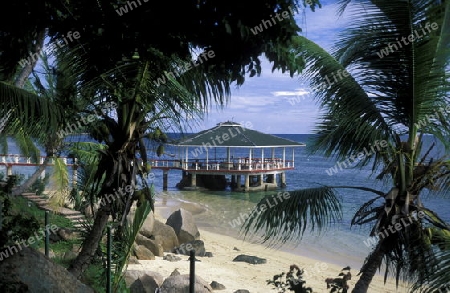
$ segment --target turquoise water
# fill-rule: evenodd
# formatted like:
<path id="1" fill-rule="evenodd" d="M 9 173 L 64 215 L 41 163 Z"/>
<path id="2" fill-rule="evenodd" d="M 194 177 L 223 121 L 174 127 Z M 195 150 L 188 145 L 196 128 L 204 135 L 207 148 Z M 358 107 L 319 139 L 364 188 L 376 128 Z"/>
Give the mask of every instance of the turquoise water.
<path id="1" fill-rule="evenodd" d="M 321 234 L 307 232 L 301 242 L 289 243 L 281 248 L 288 251 L 341 265 L 348 265 L 359 268 L 370 250 L 363 242 L 368 236 L 368 227 L 350 226 L 351 218 L 356 210 L 365 202 L 374 197 L 375 194 L 347 189 L 339 189 L 338 193 L 342 203 L 343 213 L 343 220 L 333 224 L 328 230 Z M 272 194 L 277 192 L 260 192 L 248 193 L 225 191 L 179 191 L 175 186 L 181 178 L 180 171 L 169 171 L 169 189 L 164 193 L 162 189 L 162 174 L 155 170 L 155 186 L 160 198 L 180 200 L 185 203 L 198 203 L 194 210 L 198 225 L 211 231 L 242 238 L 239 233 L 239 227 L 233 227 L 233 219 L 239 219 L 245 213 L 249 214 L 257 202 L 267 194 Z M 316 155 L 308 156 L 305 148 L 298 148 L 295 152 L 295 163 L 296 169 L 286 173 L 286 191 L 314 187 L 322 184 L 333 186 L 360 186 L 369 187 L 383 191 L 388 191 L 391 186 L 386 186 L 370 177 L 371 173 L 370 165 L 361 170 L 345 169 L 331 176 L 325 171 L 337 164 L 335 160 Z M 445 221 L 450 222 L 450 199 L 434 198 L 423 196 L 425 205 L 438 213 Z M 303 135 L 281 134 L 278 136 L 301 142 L 307 142 L 311 135 Z M 443 149 L 438 147 L 434 150 L 435 155 L 442 155 Z M 433 141 L 431 137 L 427 137 L 425 145 L 429 145 Z M 292 151 L 288 150 L 286 159 L 290 160 Z M 226 155 L 219 151 L 218 156 Z"/>
<path id="2" fill-rule="evenodd" d="M 153 182 L 159 198 L 169 205 L 183 206 L 193 213 L 199 227 L 210 231 L 241 238 L 238 225 L 232 225 L 234 219 L 238 219 L 245 213 L 249 214 L 257 202 L 267 194 L 273 194 L 277 192 L 255 192 L 249 193 L 226 191 L 180 191 L 175 187 L 181 178 L 181 171 L 173 170 L 169 172 L 168 191 L 162 191 L 162 171 L 154 170 L 154 178 Z M 349 265 L 358 269 L 370 250 L 363 242 L 368 236 L 368 227 L 350 227 L 350 221 L 356 209 L 375 196 L 370 193 L 346 189 L 339 189 L 343 210 L 343 219 L 333 225 L 321 234 L 307 232 L 301 242 L 289 243 L 280 249 L 344 266 Z M 337 161 L 319 156 L 308 156 L 304 147 L 295 149 L 295 169 L 286 173 L 286 188 L 279 191 L 287 191 L 317 186 L 321 184 L 333 186 L 339 185 L 362 186 L 387 191 L 391 189 L 369 177 L 371 173 L 369 166 L 361 170 L 345 169 L 331 176 L 325 171 L 335 165 Z M 447 199 L 423 196 L 425 206 L 437 212 L 445 221 L 450 222 L 450 201 L 447 193 Z M 311 135 L 293 134 L 277 135 L 299 142 L 307 142 Z M 233 152 L 235 156 L 247 156 L 247 150 L 237 150 Z M 34 168 L 27 168 L 20 169 L 20 173 L 31 174 Z M 226 157 L 224 151 L 219 149 L 215 155 L 219 157 Z M 166 148 L 166 153 L 174 153 L 178 151 L 170 146 Z M 18 149 L 11 142 L 10 147 L 10 154 Z M 434 151 L 435 155 L 442 154 L 443 150 L 439 147 Z M 288 149 L 286 159 L 291 160 L 292 150 Z M 426 144 L 433 143 L 432 137 L 427 137 Z M 174 159 L 169 156 L 164 157 L 168 159 Z M 51 173 L 51 168 L 47 171 Z M 281 151 L 276 152 L 280 155 Z"/>

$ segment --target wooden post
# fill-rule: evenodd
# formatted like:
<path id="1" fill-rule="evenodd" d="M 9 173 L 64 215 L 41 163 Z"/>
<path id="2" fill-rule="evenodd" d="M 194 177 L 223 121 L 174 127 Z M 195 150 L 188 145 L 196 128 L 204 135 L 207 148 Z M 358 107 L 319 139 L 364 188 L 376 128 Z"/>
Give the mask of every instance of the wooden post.
<path id="1" fill-rule="evenodd" d="M 163 170 L 163 190 L 165 190 L 166 191 L 168 187 L 168 170 Z"/>

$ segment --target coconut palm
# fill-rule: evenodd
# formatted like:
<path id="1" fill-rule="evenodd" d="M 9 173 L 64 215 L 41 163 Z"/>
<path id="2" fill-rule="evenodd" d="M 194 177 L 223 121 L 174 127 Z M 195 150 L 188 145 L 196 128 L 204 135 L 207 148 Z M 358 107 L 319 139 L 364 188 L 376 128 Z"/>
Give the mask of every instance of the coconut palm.
<path id="1" fill-rule="evenodd" d="M 320 228 L 332 221 L 339 210 L 335 188 L 352 188 L 356 196 L 364 192 L 374 193 L 374 198 L 362 205 L 351 220 L 351 225 L 371 225 L 370 236 L 380 236 L 375 246 L 363 265 L 353 292 L 367 292 L 371 281 L 377 270 L 385 263 L 385 277 L 393 273 L 397 281 L 401 279 L 416 284 L 410 289 L 433 292 L 446 284 L 449 279 L 450 239 L 450 226 L 422 203 L 421 198 L 425 193 L 439 197 L 448 196 L 450 184 L 450 162 L 448 156 L 435 153 L 432 146 L 424 148 L 424 136 L 430 134 L 449 151 L 450 122 L 448 118 L 449 88 L 450 2 L 439 1 L 358 1 L 349 7 L 351 0 L 340 1 L 340 11 L 351 9 L 352 23 L 339 37 L 331 54 L 305 38 L 299 36 L 298 43 L 307 62 L 306 76 L 324 113 L 315 131 L 316 135 L 310 148 L 311 152 L 337 158 L 348 166 L 362 167 L 371 164 L 376 179 L 384 182 L 385 190 L 377 190 L 370 187 L 329 186 L 291 192 L 290 199 L 260 213 L 253 213 L 244 226 L 244 233 L 264 232 L 264 241 L 269 244 L 279 244 L 302 236 L 309 223 Z M 360 152 L 374 144 L 378 140 L 387 142 L 384 148 L 376 148 L 374 156 L 365 156 L 355 159 Z M 418 29 L 421 37 L 406 45 L 399 42 L 414 33 Z M 391 226 L 400 225 L 404 227 L 395 233 L 383 234 Z M 405 228 L 404 221 L 410 221 L 410 225 Z"/>
<path id="2" fill-rule="evenodd" d="M 99 192 L 98 198 L 104 198 L 118 190 L 127 190 L 119 199 L 104 205 L 97 211 L 91 235 L 87 237 L 77 258 L 69 269 L 77 278 L 89 264 L 101 238 L 110 215 L 120 224 L 115 233 L 120 233 L 131 205 L 137 195 L 152 202 L 152 193 L 139 190 L 137 178 L 148 173 L 146 148 L 144 139 L 148 132 L 164 129 L 169 125 L 180 125 L 184 116 L 197 117 L 207 110 L 211 101 L 223 106 L 228 99 L 231 84 L 242 85 L 246 77 L 259 75 L 261 71 L 260 56 L 265 54 L 275 69 L 294 75 L 304 68 L 303 59 L 296 56 L 296 48 L 292 48 L 292 39 L 300 30 L 292 15 L 262 33 L 254 34 L 250 29 L 275 12 L 295 10 L 298 5 L 310 5 L 314 8 L 318 1 L 305 1 L 253 0 L 244 6 L 240 3 L 216 2 L 154 2 L 121 16 L 117 15 L 118 3 L 107 0 L 100 0 L 95 3 L 83 1 L 53 3 L 45 12 L 45 18 L 42 22 L 49 25 L 48 31 L 54 41 L 65 38 L 69 32 L 81 32 L 81 38 L 68 42 L 56 51 L 72 66 L 66 71 L 77 76 L 77 96 L 75 100 L 89 101 L 89 106 L 83 108 L 75 120 L 94 115 L 96 119 L 87 126 L 91 136 L 106 146 L 106 150 L 99 150 L 100 158 L 94 179 Z M 61 107 L 51 107 L 45 102 L 0 82 L 0 100 L 8 101 L 4 109 L 15 107 L 26 110 L 22 115 L 28 127 L 37 122 L 36 115 L 45 110 L 52 119 L 45 119 L 39 124 L 42 129 L 55 129 L 55 125 L 61 124 L 64 111 Z M 181 75 L 176 77 L 168 75 L 162 85 L 154 83 L 162 74 L 182 71 Z M 114 103 L 113 110 L 104 113 L 100 110 L 105 103 Z M 170 11 L 174 25 L 164 25 L 170 20 L 160 11 Z M 202 58 L 212 50 L 215 54 L 203 63 Z M 184 73 L 186 63 L 194 64 Z M 66 110 L 73 107 L 67 100 Z M 23 55 L 15 57 L 18 61 Z M 21 102 L 26 97 L 27 103 Z"/>

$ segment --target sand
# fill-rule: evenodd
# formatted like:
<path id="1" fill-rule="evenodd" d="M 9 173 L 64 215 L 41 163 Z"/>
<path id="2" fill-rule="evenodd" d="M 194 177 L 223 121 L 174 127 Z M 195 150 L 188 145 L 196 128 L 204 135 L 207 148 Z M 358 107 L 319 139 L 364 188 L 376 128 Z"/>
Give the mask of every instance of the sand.
<path id="1" fill-rule="evenodd" d="M 205 244 L 206 251 L 212 252 L 213 257 L 197 257 L 200 261 L 195 264 L 196 275 L 200 276 L 209 283 L 215 281 L 224 285 L 226 289 L 215 292 L 232 293 L 239 289 L 246 289 L 253 293 L 280 292 L 267 284 L 267 280 L 284 271 L 288 271 L 290 265 L 295 264 L 306 271 L 304 278 L 306 285 L 313 288 L 314 292 L 327 292 L 325 278 L 336 278 L 343 268 L 334 264 L 323 262 L 312 257 L 310 258 L 274 249 L 270 249 L 262 245 L 252 243 L 236 238 L 211 232 L 200 228 L 200 238 Z M 169 262 L 160 257 L 147 261 L 141 260 L 139 264 L 130 264 L 128 269 L 135 270 L 155 271 L 167 277 L 176 269 L 182 274 L 189 274 L 189 265 L 188 256 L 180 255 L 183 260 L 176 262 Z M 394 279 L 389 279 L 384 285 L 383 276 L 375 275 L 368 292 L 407 292 L 406 286 L 402 285 L 396 288 Z M 157 203 L 156 208 L 155 218 L 164 222 L 170 212 L 177 209 L 177 204 L 169 204 L 165 203 L 163 207 Z M 232 261 L 238 254 L 254 255 L 268 260 L 265 264 L 250 264 L 242 262 L 234 262 Z M 351 268 L 352 278 L 349 282 L 350 292 L 357 280 L 357 275 L 359 268 Z M 346 256 L 342 256 L 343 264 Z"/>

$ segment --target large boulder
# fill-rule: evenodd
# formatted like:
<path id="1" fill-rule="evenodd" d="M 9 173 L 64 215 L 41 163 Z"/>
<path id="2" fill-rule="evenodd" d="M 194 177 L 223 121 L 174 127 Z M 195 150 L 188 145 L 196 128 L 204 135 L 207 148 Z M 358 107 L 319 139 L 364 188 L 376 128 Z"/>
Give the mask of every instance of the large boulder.
<path id="1" fill-rule="evenodd" d="M 87 293 L 94 293 L 93 289 L 82 283 L 74 276 L 63 267 L 53 262 L 43 254 L 29 247 L 20 247 L 20 249 L 10 256 L 3 259 L 0 263 L 0 284 L 1 292 L 27 292 L 31 293 L 46 292 Z M 10 286 L 9 288 L 4 286 Z"/>
<path id="2" fill-rule="evenodd" d="M 179 275 L 171 276 L 165 279 L 160 289 L 163 293 L 189 293 L 189 274 Z M 198 276 L 195 276 L 195 293 L 209 293 L 214 291 L 209 284 L 205 280 Z"/>
<path id="3" fill-rule="evenodd" d="M 167 225 L 171 226 L 174 230 L 178 238 L 180 244 L 200 239 L 200 234 L 193 217 L 191 213 L 181 207 L 180 209 L 172 213 L 169 217 L 166 222 Z"/>
<path id="4" fill-rule="evenodd" d="M 133 249 L 134 253 L 138 260 L 153 260 L 155 259 L 155 255 L 148 249 L 145 246 L 141 245 L 135 245 Z"/>
<path id="5" fill-rule="evenodd" d="M 153 235 L 153 231 L 155 222 L 155 219 L 153 211 L 150 211 L 150 212 L 144 222 L 139 232 L 139 233 L 148 238 L 149 238 Z"/>
<path id="6" fill-rule="evenodd" d="M 164 254 L 164 250 L 161 244 L 154 240 L 148 238 L 139 234 L 138 233 L 135 240 L 136 244 L 145 246 L 148 249 L 156 256 L 158 256 L 162 257 Z"/>
<path id="7" fill-rule="evenodd" d="M 154 293 L 156 288 L 158 288 L 162 285 L 163 281 L 163 276 L 156 272 L 151 272 L 135 270 L 127 270 L 124 275 L 125 281 L 129 289 L 130 287 L 130 292 L 135 293 Z"/>
<path id="8" fill-rule="evenodd" d="M 136 280 L 140 279 L 144 279 L 145 276 L 149 276 L 155 281 L 159 288 L 161 286 L 164 280 L 164 278 L 160 273 L 151 271 L 135 270 L 126 270 L 124 274 L 124 278 L 125 282 L 127 285 L 127 287 L 130 287 Z"/>
<path id="9" fill-rule="evenodd" d="M 153 231 L 153 236 L 150 238 L 153 239 L 154 237 L 155 242 L 161 244 L 162 247 L 165 252 L 171 252 L 173 248 L 178 246 L 179 244 L 178 238 L 174 230 L 171 226 L 165 224 L 155 219 Z"/>
<path id="10" fill-rule="evenodd" d="M 190 252 L 191 250 L 195 250 L 195 255 L 197 256 L 204 257 L 206 253 L 204 241 L 200 240 L 196 240 L 182 244 L 178 247 L 174 248 L 173 252 L 179 254 L 190 256 Z"/>

